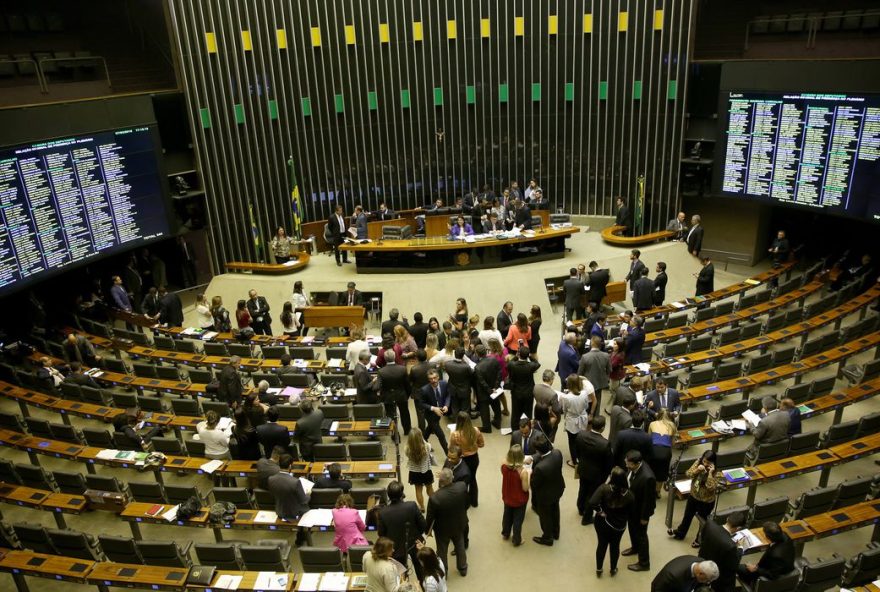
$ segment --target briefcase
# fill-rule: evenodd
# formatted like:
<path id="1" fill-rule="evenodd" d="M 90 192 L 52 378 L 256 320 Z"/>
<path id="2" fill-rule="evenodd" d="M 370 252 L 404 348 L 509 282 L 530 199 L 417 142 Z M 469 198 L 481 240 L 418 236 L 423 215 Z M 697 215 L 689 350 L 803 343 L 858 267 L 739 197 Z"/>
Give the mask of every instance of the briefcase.
<path id="1" fill-rule="evenodd" d="M 130 501 L 127 495 L 123 493 L 90 489 L 87 489 L 83 494 L 89 507 L 92 509 L 107 510 L 119 513 L 123 511 L 125 507 Z"/>

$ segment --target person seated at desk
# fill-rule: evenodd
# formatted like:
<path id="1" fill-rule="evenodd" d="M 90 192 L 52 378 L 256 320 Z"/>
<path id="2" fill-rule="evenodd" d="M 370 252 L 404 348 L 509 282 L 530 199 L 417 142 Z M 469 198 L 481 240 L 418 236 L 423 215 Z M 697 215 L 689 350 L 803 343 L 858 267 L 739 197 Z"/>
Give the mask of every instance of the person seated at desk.
<path id="1" fill-rule="evenodd" d="M 490 234 L 495 234 L 503 232 L 506 230 L 504 223 L 499 218 L 497 212 L 491 211 L 488 215 L 487 219 L 482 221 L 483 233 Z"/>
<path id="2" fill-rule="evenodd" d="M 132 408 L 127 408 L 124 414 L 116 417 L 113 421 L 115 431 L 123 434 L 131 440 L 137 443 L 144 450 L 148 450 L 152 437 L 163 436 L 165 429 L 159 426 L 152 427 L 142 432 L 137 431 L 143 427 L 144 413 L 140 408 L 134 407 Z"/>
<path id="3" fill-rule="evenodd" d="M 465 236 L 474 236 L 474 231 L 471 225 L 465 222 L 465 219 L 463 215 L 458 215 L 455 225 L 449 225 L 448 227 L 450 231 L 450 236 L 454 238 L 461 238 Z"/>
<path id="4" fill-rule="evenodd" d="M 515 212 L 513 215 L 513 226 L 519 228 L 520 231 L 527 230 L 531 230 L 532 228 L 531 212 L 529 206 L 520 200 L 515 200 Z"/>
<path id="5" fill-rule="evenodd" d="M 378 211 L 372 213 L 375 215 L 376 220 L 381 221 L 391 220 L 398 217 L 397 213 L 392 210 L 388 208 L 385 202 L 380 202 Z"/>
<path id="6" fill-rule="evenodd" d="M 334 462 L 327 466 L 326 470 L 326 474 L 314 480 L 314 487 L 320 489 L 331 489 L 336 488 L 341 489 L 343 493 L 348 493 L 352 486 L 352 482 L 347 479 L 343 479 L 341 465 Z"/>
<path id="7" fill-rule="evenodd" d="M 757 564 L 747 563 L 742 563 L 737 566 L 737 575 L 740 581 L 752 585 L 758 578 L 762 577 L 768 580 L 774 580 L 794 570 L 795 553 L 795 545 L 788 535 L 783 531 L 777 522 L 767 521 L 762 526 L 764 534 L 770 542 L 770 546 L 766 550 Z"/>
<path id="8" fill-rule="evenodd" d="M 415 218 L 417 225 L 417 234 L 424 234 L 425 230 L 425 215 L 431 213 L 436 213 L 439 209 L 444 207 L 443 199 L 437 198 L 434 203 L 419 207 L 414 210 L 417 212 Z"/>
<path id="9" fill-rule="evenodd" d="M 549 209 L 549 200 L 543 195 L 543 191 L 540 189 L 536 189 L 532 194 L 532 198 L 529 204 L 530 208 L 536 210 L 545 210 Z"/>
<path id="10" fill-rule="evenodd" d="M 59 385 L 64 381 L 65 377 L 63 373 L 54 367 L 50 358 L 44 356 L 40 358 L 40 366 L 36 372 L 36 379 L 49 391 L 54 391 L 61 386 Z M 68 370 L 63 364 L 61 367 Z"/>

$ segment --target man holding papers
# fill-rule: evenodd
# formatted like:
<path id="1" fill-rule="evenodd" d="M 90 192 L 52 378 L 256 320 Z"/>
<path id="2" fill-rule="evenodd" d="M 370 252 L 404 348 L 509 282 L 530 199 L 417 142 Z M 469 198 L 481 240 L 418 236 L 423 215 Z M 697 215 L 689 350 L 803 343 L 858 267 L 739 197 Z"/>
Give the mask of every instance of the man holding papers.
<path id="1" fill-rule="evenodd" d="M 271 476 L 267 480 L 268 488 L 275 498 L 275 511 L 279 518 L 288 521 L 296 521 L 309 510 L 309 499 L 299 478 L 288 472 L 293 461 L 293 456 L 284 453 L 279 459 L 280 472 Z M 295 544 L 299 545 L 307 539 L 307 532 L 301 529 L 297 533 Z"/>
<path id="2" fill-rule="evenodd" d="M 757 564 L 748 563 L 740 564 L 737 568 L 737 575 L 743 583 L 753 584 L 760 576 L 771 581 L 791 572 L 794 568 L 795 552 L 795 545 L 788 535 L 783 531 L 777 522 L 767 521 L 762 526 L 764 534 L 771 544 L 766 550 Z"/>
<path id="3" fill-rule="evenodd" d="M 757 455 L 758 449 L 761 444 L 777 442 L 788 437 L 788 433 L 790 422 L 790 417 L 786 412 L 781 412 L 778 408 L 778 402 L 771 396 L 767 396 L 762 399 L 762 417 L 758 423 L 752 429 L 754 437 L 753 442 L 749 448 L 747 454 L 750 459 L 755 459 Z"/>
<path id="4" fill-rule="evenodd" d="M 715 562 L 719 569 L 719 577 L 712 584 L 712 589 L 718 592 L 734 592 L 736 585 L 736 575 L 741 553 L 739 548 L 732 537 L 745 526 L 747 516 L 742 512 L 734 512 L 728 516 L 724 525 L 719 525 L 713 520 L 707 520 L 703 527 L 699 557 Z"/>

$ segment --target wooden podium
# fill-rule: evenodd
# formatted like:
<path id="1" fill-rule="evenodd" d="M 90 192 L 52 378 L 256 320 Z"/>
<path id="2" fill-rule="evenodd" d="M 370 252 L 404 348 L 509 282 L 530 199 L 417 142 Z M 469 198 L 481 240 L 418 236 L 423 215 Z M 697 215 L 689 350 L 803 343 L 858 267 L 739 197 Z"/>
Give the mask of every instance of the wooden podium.
<path id="1" fill-rule="evenodd" d="M 353 325 L 362 327 L 364 323 L 364 307 L 360 306 L 312 306 L 303 309 L 303 321 L 307 327 L 342 328 L 349 328 Z"/>

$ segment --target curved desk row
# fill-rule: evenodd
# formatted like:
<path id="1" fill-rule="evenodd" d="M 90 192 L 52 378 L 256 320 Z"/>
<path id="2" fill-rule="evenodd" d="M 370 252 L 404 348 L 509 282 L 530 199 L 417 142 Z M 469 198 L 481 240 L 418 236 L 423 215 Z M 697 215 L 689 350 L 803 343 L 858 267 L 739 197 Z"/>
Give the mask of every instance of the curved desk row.
<path id="1" fill-rule="evenodd" d="M 241 272 L 259 274 L 278 275 L 292 273 L 300 270 L 306 267 L 310 260 L 310 255 L 305 252 L 297 252 L 287 264 L 270 264 L 250 262 L 231 261 L 225 264 L 226 269 L 235 272 Z"/>
<path id="2" fill-rule="evenodd" d="M 622 226 L 614 225 L 609 227 L 602 229 L 600 233 L 604 241 L 610 244 L 618 246 L 630 247 L 647 244 L 662 240 L 665 240 L 673 237 L 674 233 L 670 231 L 660 231 L 642 235 L 634 236 L 622 236 L 626 227 Z"/>

